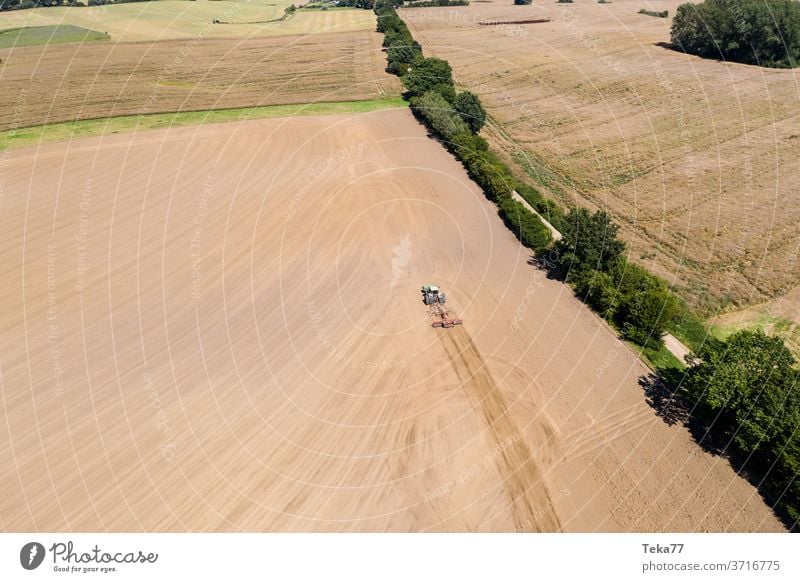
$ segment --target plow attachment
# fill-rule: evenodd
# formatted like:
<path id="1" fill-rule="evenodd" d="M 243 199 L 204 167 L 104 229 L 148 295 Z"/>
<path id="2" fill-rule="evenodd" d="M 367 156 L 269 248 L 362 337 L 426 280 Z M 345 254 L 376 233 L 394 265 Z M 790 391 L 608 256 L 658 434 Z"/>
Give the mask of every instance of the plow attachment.
<path id="1" fill-rule="evenodd" d="M 435 328 L 440 327 L 445 328 L 449 328 L 453 327 L 457 325 L 462 325 L 463 321 L 460 319 L 442 319 L 433 322 L 431 326 Z"/>

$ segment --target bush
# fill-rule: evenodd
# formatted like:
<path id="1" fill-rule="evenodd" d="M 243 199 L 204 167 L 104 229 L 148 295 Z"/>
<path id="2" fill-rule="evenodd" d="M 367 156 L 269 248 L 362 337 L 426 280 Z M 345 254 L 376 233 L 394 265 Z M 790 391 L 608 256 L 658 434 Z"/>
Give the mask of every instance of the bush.
<path id="1" fill-rule="evenodd" d="M 566 228 L 565 215 L 563 209 L 553 200 L 543 198 L 540 202 L 533 206 L 555 229 L 561 232 Z"/>
<path id="2" fill-rule="evenodd" d="M 402 80 L 404 85 L 411 96 L 418 96 L 430 91 L 437 91 L 447 98 L 451 92 L 454 99 L 455 91 L 453 86 L 452 69 L 447 61 L 432 57 L 417 59 Z"/>
<path id="3" fill-rule="evenodd" d="M 621 295 L 615 286 L 612 277 L 607 273 L 592 270 L 586 274 L 582 282 L 582 286 L 579 292 L 587 303 L 604 318 L 608 320 L 613 320 L 617 312 L 621 299 Z"/>
<path id="4" fill-rule="evenodd" d="M 403 40 L 397 40 L 388 46 L 387 51 L 387 57 L 389 65 L 406 65 L 406 71 L 409 65 L 418 55 L 418 51 L 409 43 Z"/>
<path id="5" fill-rule="evenodd" d="M 458 135 L 469 132 L 469 128 L 445 98 L 436 91 L 429 91 L 422 95 L 412 100 L 412 108 L 415 113 L 424 119 L 427 124 L 442 138 L 450 142 Z"/>
<path id="6" fill-rule="evenodd" d="M 485 123 L 486 117 L 486 113 L 478 97 L 472 93 L 467 91 L 462 91 L 456 96 L 454 102 L 455 109 L 461 117 L 467 124 L 473 133 L 478 133 Z"/>
<path id="7" fill-rule="evenodd" d="M 489 150 L 487 142 L 481 136 L 466 132 L 458 135 L 452 140 L 455 151 L 460 160 L 466 164 L 473 162 L 478 159 L 485 159 Z"/>
<path id="8" fill-rule="evenodd" d="M 735 452 L 746 457 L 749 472 L 758 472 L 753 477 L 778 500 L 776 507 L 786 513 L 792 522 L 796 522 L 800 508 L 800 489 L 797 485 L 800 472 L 800 392 L 797 385 L 800 380 L 795 359 L 780 339 L 766 336 L 763 332 L 743 331 L 735 334 L 724 342 L 706 342 L 700 350 L 692 355 L 694 365 L 687 369 L 684 384 L 686 393 L 694 405 L 694 414 L 712 430 L 724 436 Z"/>
<path id="9" fill-rule="evenodd" d="M 436 7 L 459 6 L 465 6 L 469 5 L 469 0 L 422 0 L 420 1 L 409 1 L 407 5 L 409 7 Z"/>
<path id="10" fill-rule="evenodd" d="M 530 212 L 524 205 L 509 197 L 504 197 L 499 200 L 498 204 L 500 216 L 508 227 L 517 237 L 523 245 L 534 250 L 541 250 L 548 246 L 551 240 L 550 232 L 535 215 Z"/>
<path id="11" fill-rule="evenodd" d="M 655 11 L 642 8 L 637 12 L 640 14 L 644 14 L 650 16 L 658 17 L 663 18 L 668 18 L 668 10 L 660 11 Z"/>
<path id="12" fill-rule="evenodd" d="M 652 286 L 639 293 L 625 298 L 619 307 L 622 313 L 623 329 L 624 336 L 639 345 L 648 348 L 657 349 L 663 345 L 662 337 L 666 332 L 669 324 L 675 312 L 676 302 L 675 298 L 660 280 L 658 285 Z"/>
<path id="13" fill-rule="evenodd" d="M 514 5 L 528 5 L 532 4 L 532 0 L 514 0 Z"/>
<path id="14" fill-rule="evenodd" d="M 474 181 L 480 185 L 489 199 L 493 201 L 497 201 L 511 196 L 513 179 L 508 169 L 502 164 L 494 163 L 485 157 L 481 157 L 474 162 L 465 165 L 470 176 Z"/>
<path id="15" fill-rule="evenodd" d="M 800 3 L 795 0 L 706 0 L 700 4 L 687 3 L 679 6 L 672 24 L 671 39 L 673 46 L 688 53 L 707 58 L 720 58 L 731 61 L 770 67 L 795 67 L 800 59 Z"/>
<path id="16" fill-rule="evenodd" d="M 584 208 L 575 208 L 565 217 L 564 224 L 565 228 L 561 230 L 563 237 L 556 246 L 560 256 L 557 262 L 557 269 L 563 278 L 567 279 L 580 275 L 582 271 L 596 270 L 608 273 L 625 249 L 624 243 L 617 239 L 618 227 L 606 212 L 601 211 L 591 214 Z"/>

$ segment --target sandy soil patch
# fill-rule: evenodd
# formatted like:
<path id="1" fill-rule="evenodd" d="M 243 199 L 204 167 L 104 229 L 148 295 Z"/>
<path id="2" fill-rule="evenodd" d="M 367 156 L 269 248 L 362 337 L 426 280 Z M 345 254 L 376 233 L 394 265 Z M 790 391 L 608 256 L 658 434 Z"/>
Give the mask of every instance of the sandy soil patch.
<path id="1" fill-rule="evenodd" d="M 540 273 L 457 162 L 427 135 L 408 110 L 388 110 L 355 117 L 307 117 L 160 130 L 17 150 L 2 158 L 2 308 L 0 314 L 0 408 L 7 444 L 0 449 L 0 471 L 6 476 L 0 508 L 6 530 L 551 531 L 778 530 L 782 527 L 754 489 L 723 460 L 701 451 L 684 428 L 665 424 L 646 403 L 638 381 L 649 369 L 564 287 Z M 438 282 L 448 293 L 448 305 L 466 323 L 451 330 L 434 329 L 419 295 L 420 283 Z"/>

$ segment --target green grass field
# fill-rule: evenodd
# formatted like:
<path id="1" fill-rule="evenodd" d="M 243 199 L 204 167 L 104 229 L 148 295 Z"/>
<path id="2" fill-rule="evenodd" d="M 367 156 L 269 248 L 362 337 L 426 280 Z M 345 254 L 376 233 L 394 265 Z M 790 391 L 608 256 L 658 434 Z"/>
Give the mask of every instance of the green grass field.
<path id="1" fill-rule="evenodd" d="M 106 41 L 110 39 L 108 34 L 73 25 L 65 24 L 61 25 L 32 26 L 0 30 L 0 49 L 4 48 L 76 42 Z M 0 25 L 4 22 L 0 18 Z"/>
<path id="2" fill-rule="evenodd" d="M 136 116 L 124 116 L 91 120 L 87 120 L 8 130 L 0 132 L 0 151 L 7 151 L 18 148 L 96 136 L 172 127 L 279 117 L 318 115 L 357 114 L 390 108 L 406 107 L 406 103 L 400 96 L 392 98 L 360 101 L 324 102 L 305 104 L 281 105 L 176 113 L 166 113 Z"/>

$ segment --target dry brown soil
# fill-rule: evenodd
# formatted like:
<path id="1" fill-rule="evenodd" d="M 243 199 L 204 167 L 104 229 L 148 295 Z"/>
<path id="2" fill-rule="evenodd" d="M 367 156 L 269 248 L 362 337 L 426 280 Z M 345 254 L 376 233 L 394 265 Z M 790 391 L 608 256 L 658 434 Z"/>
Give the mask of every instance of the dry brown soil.
<path id="1" fill-rule="evenodd" d="M 3 530 L 87 531 L 749 531 L 783 529 L 754 488 L 734 472 L 727 460 L 702 451 L 682 425 L 666 425 L 647 404 L 637 381 L 650 370 L 566 288 L 539 271 L 456 161 L 404 110 L 389 110 L 352 117 L 299 117 L 140 132 L 15 150 L 2 158 L 0 361 L 1 474 L 0 525 Z M 436 282 L 448 292 L 450 310 L 465 322 L 455 329 L 435 329 L 418 293 L 420 284 Z"/>

